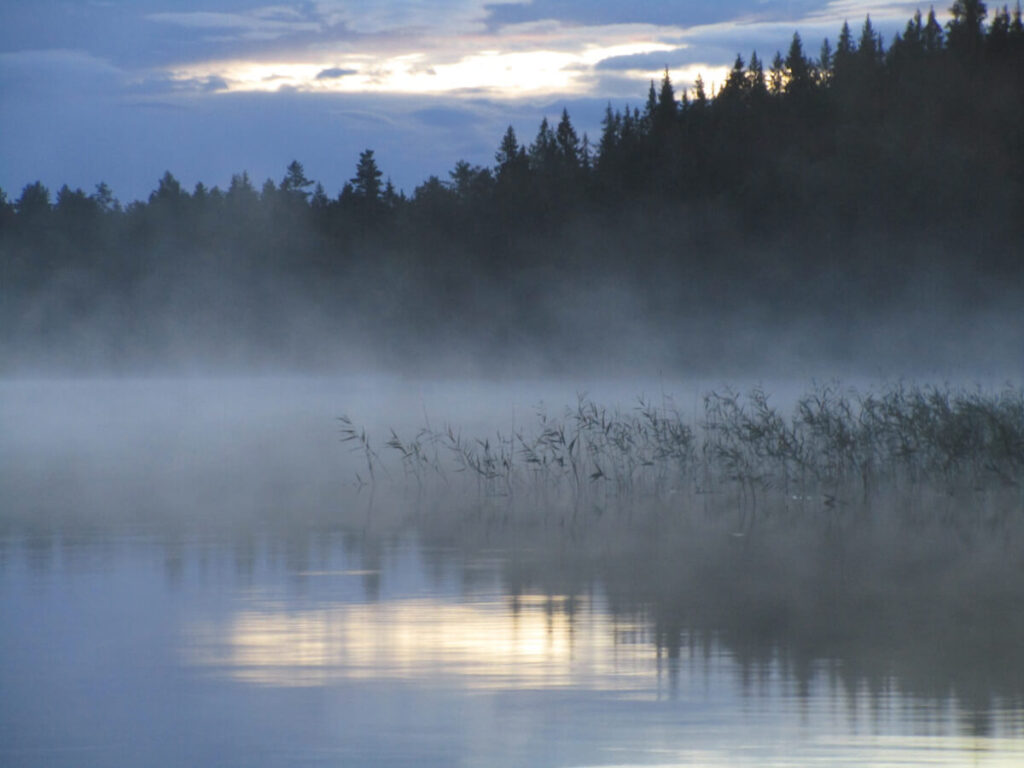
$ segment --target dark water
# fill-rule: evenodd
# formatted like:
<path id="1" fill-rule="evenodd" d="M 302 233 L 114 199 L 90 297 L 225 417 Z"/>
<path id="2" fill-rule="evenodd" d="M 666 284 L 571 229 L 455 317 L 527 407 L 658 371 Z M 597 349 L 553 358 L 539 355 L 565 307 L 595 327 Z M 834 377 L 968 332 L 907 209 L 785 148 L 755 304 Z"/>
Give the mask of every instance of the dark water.
<path id="1" fill-rule="evenodd" d="M 1018 765 L 1024 762 L 1024 532 L 1020 509 L 984 497 L 906 502 L 870 510 L 813 508 L 767 516 L 738 536 L 734 513 L 685 500 L 644 501 L 625 509 L 511 508 L 501 499 L 446 501 L 399 493 L 374 497 L 351 486 L 352 458 L 339 446 L 333 417 L 355 404 L 382 422 L 409 421 L 449 408 L 482 422 L 495 408 L 481 393 L 446 385 L 412 391 L 402 382 L 261 381 L 4 384 L 0 418 L 0 764 L 13 766 L 262 765 Z"/>

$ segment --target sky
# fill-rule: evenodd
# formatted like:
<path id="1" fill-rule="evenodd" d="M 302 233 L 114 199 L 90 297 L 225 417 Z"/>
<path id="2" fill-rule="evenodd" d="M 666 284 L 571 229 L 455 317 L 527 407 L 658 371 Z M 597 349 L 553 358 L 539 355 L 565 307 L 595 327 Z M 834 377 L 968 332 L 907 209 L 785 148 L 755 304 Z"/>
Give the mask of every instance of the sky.
<path id="1" fill-rule="evenodd" d="M 371 147 L 384 174 L 408 194 L 431 174 L 445 179 L 458 160 L 489 166 L 505 128 L 512 124 L 522 141 L 531 141 L 543 116 L 556 120 L 565 107 L 577 128 L 596 140 L 605 106 L 643 105 L 650 79 L 660 80 L 666 66 L 679 91 L 701 75 L 709 86 L 721 82 L 738 53 L 747 59 L 753 49 L 767 62 L 800 31 L 808 55 L 816 55 L 825 36 L 834 42 L 844 19 L 858 32 L 867 13 L 888 42 L 922 4 L 852 0 L 676 0 L 302 0 L 4 0 L 0 7 L 0 187 L 14 200 L 25 185 L 39 179 L 54 192 L 63 184 L 90 192 L 103 180 L 123 202 L 146 198 L 168 169 L 189 189 L 198 182 L 227 188 L 232 174 L 247 171 L 258 186 L 267 177 L 279 182 L 293 159 L 333 197 L 353 174 L 360 151 Z"/>

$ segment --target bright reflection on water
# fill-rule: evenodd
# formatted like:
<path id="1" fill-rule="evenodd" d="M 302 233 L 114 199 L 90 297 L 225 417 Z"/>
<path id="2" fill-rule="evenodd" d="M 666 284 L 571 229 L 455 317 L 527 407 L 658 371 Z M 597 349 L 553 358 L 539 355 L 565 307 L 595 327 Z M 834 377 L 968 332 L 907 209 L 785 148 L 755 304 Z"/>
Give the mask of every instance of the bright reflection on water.
<path id="1" fill-rule="evenodd" d="M 281 605 L 237 612 L 228 627 L 197 627 L 191 663 L 210 667 L 236 680 L 265 685 L 331 685 L 347 679 L 386 679 L 452 685 L 478 690 L 550 688 L 571 686 L 622 691 L 644 688 L 655 651 L 652 647 L 620 644 L 617 640 L 623 631 L 606 615 L 581 604 L 579 617 L 566 616 L 561 596 L 525 595 L 516 598 L 516 605 L 481 596 L 469 602 L 452 603 L 433 598 L 395 599 L 386 602 L 297 611 Z"/>
<path id="2" fill-rule="evenodd" d="M 184 397 L 163 417 L 156 408 L 174 388 L 160 381 L 137 399 L 96 400 L 98 384 L 55 397 L 43 390 L 6 396 L 0 457 L 0 766 L 383 765 L 449 766 L 1020 765 L 1024 762 L 1024 564 L 1017 508 L 1008 517 L 960 515 L 963 499 L 922 507 L 898 525 L 886 523 L 892 510 L 853 514 L 815 509 L 791 519 L 775 515 L 736 537 L 733 513 L 686 502 L 516 516 L 500 501 L 444 508 L 413 497 L 385 506 L 340 485 L 330 453 L 336 436 L 315 426 L 335 415 L 333 387 L 304 385 L 297 400 L 280 383 L 237 399 L 231 385 Z M 43 431 L 27 432 L 38 399 Z"/>
<path id="3" fill-rule="evenodd" d="M 772 765 L 845 764 L 882 765 L 1017 765 L 1024 756 L 1024 726 L 1020 705 L 971 712 L 952 694 L 927 699 L 907 694 L 896 675 L 850 685 L 837 659 L 822 658 L 801 672 L 782 648 L 736 649 L 713 633 L 684 632 L 670 648 L 660 643 L 641 605 L 618 615 L 594 583 L 571 595 L 519 590 L 514 583 L 537 572 L 509 571 L 516 551 L 467 557 L 465 549 L 433 549 L 412 535 L 383 541 L 359 532 L 319 531 L 282 544 L 280 534 L 206 538 L 16 537 L 4 541 L 0 608 L 9 621 L 3 634 L 2 761 L 5 765 L 375 764 L 384 765 Z"/>

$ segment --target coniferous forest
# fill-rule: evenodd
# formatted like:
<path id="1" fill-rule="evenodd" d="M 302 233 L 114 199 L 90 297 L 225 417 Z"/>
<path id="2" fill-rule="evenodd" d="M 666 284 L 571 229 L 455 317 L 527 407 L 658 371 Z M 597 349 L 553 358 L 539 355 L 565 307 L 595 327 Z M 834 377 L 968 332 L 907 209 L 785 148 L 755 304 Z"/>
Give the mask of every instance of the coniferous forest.
<path id="1" fill-rule="evenodd" d="M 944 27 L 932 13 L 915 15 L 893 40 L 884 40 L 867 18 L 860 27 L 846 25 L 818 51 L 806 51 L 798 32 L 785 52 L 739 55 L 727 80 L 712 93 L 699 79 L 693 89 L 676 90 L 667 73 L 635 106 L 608 106 L 599 137 L 580 135 L 567 112 L 541 123 L 535 136 L 496 136 L 493 166 L 457 162 L 446 178 L 430 177 L 408 194 L 395 190 L 369 148 L 361 154 L 339 195 L 331 199 L 297 160 L 262 184 L 240 171 L 225 189 L 198 184 L 188 191 L 167 171 L 147 200 L 122 204 L 103 182 L 92 191 L 29 184 L 16 195 L 0 195 L 0 368 L 155 369 L 163 365 L 339 367 L 348 364 L 417 365 L 428 357 L 443 364 L 468 359 L 484 369 L 531 363 L 553 367 L 659 360 L 667 368 L 811 359 L 896 361 L 919 353 L 923 365 L 947 363 L 965 354 L 979 365 L 1024 343 L 1024 29 L 1019 6 L 990 11 L 978 0 L 957 0 Z"/>

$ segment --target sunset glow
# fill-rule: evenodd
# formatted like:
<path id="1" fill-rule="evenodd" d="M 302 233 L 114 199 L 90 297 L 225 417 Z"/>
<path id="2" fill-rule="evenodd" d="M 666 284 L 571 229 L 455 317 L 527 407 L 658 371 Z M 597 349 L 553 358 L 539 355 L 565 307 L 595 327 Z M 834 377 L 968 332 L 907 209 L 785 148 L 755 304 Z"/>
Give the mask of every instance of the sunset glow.
<path id="1" fill-rule="evenodd" d="M 636 628 L 614 624 L 605 613 L 592 613 L 584 607 L 572 618 L 565 611 L 563 597 L 521 596 L 516 612 L 499 603 L 453 603 L 415 599 L 302 611 L 246 610 L 237 613 L 227 627 L 199 626 L 191 636 L 189 662 L 242 682 L 261 685 L 302 687 L 328 684 L 343 679 L 388 678 L 413 680 L 425 675 L 455 679 L 468 688 L 543 688 L 600 683 L 629 689 L 631 679 L 641 680 L 656 652 L 650 643 L 618 642 Z"/>
<path id="2" fill-rule="evenodd" d="M 585 93 L 593 77 L 592 67 L 602 60 L 612 57 L 672 50 L 672 45 L 653 41 L 588 45 L 575 52 L 554 50 L 510 51 L 487 49 L 465 55 L 453 62 L 434 62 L 427 53 L 415 52 L 382 58 L 354 55 L 313 63 L 242 61 L 213 62 L 174 70 L 171 77 L 180 82 L 216 79 L 224 83 L 216 89 L 222 92 L 272 92 L 289 89 L 311 92 L 354 93 L 435 94 L 469 92 L 501 97 L 511 97 L 544 93 Z"/>

